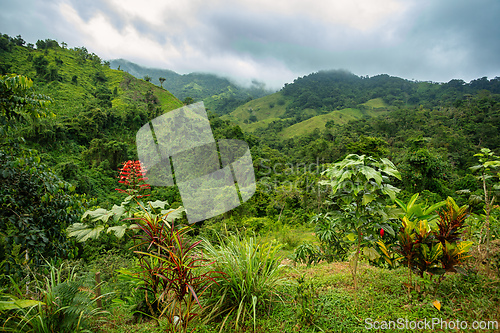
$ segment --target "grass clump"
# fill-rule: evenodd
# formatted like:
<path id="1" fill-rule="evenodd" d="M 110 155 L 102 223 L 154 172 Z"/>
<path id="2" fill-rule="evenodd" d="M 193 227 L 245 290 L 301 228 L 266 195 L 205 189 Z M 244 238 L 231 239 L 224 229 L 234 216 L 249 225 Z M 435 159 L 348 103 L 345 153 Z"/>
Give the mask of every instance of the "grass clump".
<path id="1" fill-rule="evenodd" d="M 269 309 L 270 302 L 282 300 L 277 288 L 284 280 L 280 273 L 282 257 L 278 253 L 281 246 L 275 242 L 260 243 L 253 237 L 244 238 L 234 235 L 220 241 L 220 245 L 215 245 L 209 241 L 205 240 L 204 245 L 209 260 L 214 261 L 213 269 L 223 274 L 212 287 L 212 297 L 206 298 L 207 321 L 218 318 L 222 320 L 221 331 L 229 317 L 233 317 L 234 329 L 239 329 L 241 323 L 251 319 L 255 330 L 257 314 Z"/>

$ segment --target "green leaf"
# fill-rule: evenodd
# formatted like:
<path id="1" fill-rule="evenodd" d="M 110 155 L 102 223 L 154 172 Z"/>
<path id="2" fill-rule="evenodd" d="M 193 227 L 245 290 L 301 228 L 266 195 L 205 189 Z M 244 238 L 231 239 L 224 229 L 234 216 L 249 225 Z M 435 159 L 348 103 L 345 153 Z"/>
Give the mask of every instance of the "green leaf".
<path id="1" fill-rule="evenodd" d="M 68 237 L 76 237 L 77 242 L 83 242 L 89 239 L 97 239 L 100 233 L 104 228 L 105 226 L 99 225 L 94 228 L 88 226 L 82 223 L 74 223 L 67 228 L 67 233 Z"/>
<path id="2" fill-rule="evenodd" d="M 410 201 L 408 203 L 406 211 L 407 211 L 413 207 L 419 196 L 419 193 L 415 193 L 410 199 Z"/>
<path id="3" fill-rule="evenodd" d="M 30 299 L 26 300 L 20 300 L 4 301 L 0 301 L 0 311 L 25 308 L 34 306 L 39 305 L 44 305 L 45 303 L 39 301 L 33 300 L 28 300 Z"/>
<path id="4" fill-rule="evenodd" d="M 384 231 L 388 233 L 393 237 L 395 237 L 395 233 L 393 229 L 390 225 L 385 225 L 383 229 L 384 229 Z"/>
<path id="5" fill-rule="evenodd" d="M 162 209 L 169 204 L 168 203 L 167 201 L 163 201 L 157 200 L 153 202 L 151 202 L 151 201 L 147 203 L 153 208 L 158 208 Z"/>
<path id="6" fill-rule="evenodd" d="M 373 194 L 364 194 L 362 200 L 362 205 L 366 205 L 374 200 L 375 198 Z"/>
<path id="7" fill-rule="evenodd" d="M 381 257 L 379 253 L 377 252 L 375 248 L 371 247 L 365 247 L 363 250 L 363 254 L 371 260 L 375 260 Z"/>
<path id="8" fill-rule="evenodd" d="M 476 165 L 468 168 L 470 169 L 470 170 L 474 172 L 475 171 L 479 170 L 479 169 L 483 168 L 483 167 L 482 163 L 481 165 Z M 474 156 L 476 156 L 475 154 Z"/>
<path id="9" fill-rule="evenodd" d="M 352 242 L 353 241 L 356 239 L 357 235 L 354 233 L 350 233 L 347 235 L 347 239 Z"/>
<path id="10" fill-rule="evenodd" d="M 125 207 L 124 206 L 120 206 L 114 205 L 111 211 L 111 214 L 112 212 L 114 222 L 118 222 L 126 211 Z M 104 221 L 105 222 L 108 220 Z"/>
<path id="11" fill-rule="evenodd" d="M 107 229 L 107 233 L 114 232 L 115 236 L 119 239 L 121 239 L 124 235 L 127 229 L 129 229 L 129 226 L 126 224 L 121 224 L 123 225 L 110 227 Z"/>
<path id="12" fill-rule="evenodd" d="M 182 206 L 175 209 L 162 210 L 161 213 L 161 214 L 165 216 L 163 218 L 168 222 L 173 222 L 174 220 L 182 217 L 182 213 L 186 211 L 185 210 Z"/>
<path id="13" fill-rule="evenodd" d="M 389 184 L 387 184 L 382 187 L 382 193 L 383 193 L 389 196 L 393 202 L 396 198 L 396 193 L 399 193 L 400 191 L 401 190 Z"/>
<path id="14" fill-rule="evenodd" d="M 380 186 L 382 181 L 382 177 L 379 172 L 372 168 L 368 166 L 363 166 L 360 166 L 359 171 L 368 179 L 366 180 L 374 179 L 379 186 Z"/>
<path id="15" fill-rule="evenodd" d="M 493 161 L 488 161 L 484 163 L 484 167 L 488 168 L 489 167 L 500 167 L 500 161 L 495 160 Z"/>
<path id="16" fill-rule="evenodd" d="M 399 172 L 393 163 L 389 160 L 385 158 L 381 158 L 382 164 L 383 162 L 382 172 L 383 172 L 388 175 L 392 176 L 400 180 L 401 180 L 401 176 Z"/>
<path id="17" fill-rule="evenodd" d="M 112 211 L 109 211 L 103 208 L 97 208 L 99 209 L 86 211 L 83 215 L 81 219 L 83 221 L 88 217 L 90 217 L 92 221 L 95 221 L 100 220 L 106 223 L 110 217 L 114 215 Z"/>

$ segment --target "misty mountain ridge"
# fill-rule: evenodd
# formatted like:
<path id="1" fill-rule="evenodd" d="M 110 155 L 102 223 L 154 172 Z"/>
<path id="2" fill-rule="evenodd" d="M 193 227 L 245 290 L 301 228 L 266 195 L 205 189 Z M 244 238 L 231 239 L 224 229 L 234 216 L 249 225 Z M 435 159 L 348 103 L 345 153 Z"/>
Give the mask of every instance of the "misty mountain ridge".
<path id="1" fill-rule="evenodd" d="M 180 100 L 184 100 L 191 97 L 195 102 L 204 101 L 206 107 L 211 110 L 221 115 L 226 114 L 232 111 L 238 106 L 247 102 L 250 100 L 259 98 L 275 92 L 266 88 L 264 83 L 256 81 L 252 81 L 252 85 L 248 87 L 242 86 L 233 82 L 229 79 L 214 74 L 197 72 L 186 74 L 179 74 L 171 70 L 156 68 L 150 68 L 139 65 L 124 59 L 115 59 L 110 61 L 110 67 L 114 69 L 119 69 L 141 79 L 148 77 L 151 79 L 151 83 L 164 88 L 169 91 Z M 164 78 L 163 83 L 158 80 Z"/>

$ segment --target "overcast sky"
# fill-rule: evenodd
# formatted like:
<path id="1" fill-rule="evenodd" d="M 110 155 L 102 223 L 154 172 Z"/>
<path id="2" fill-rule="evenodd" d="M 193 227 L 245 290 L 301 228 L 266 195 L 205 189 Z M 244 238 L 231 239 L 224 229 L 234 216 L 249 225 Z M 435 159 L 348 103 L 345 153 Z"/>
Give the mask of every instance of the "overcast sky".
<path id="1" fill-rule="evenodd" d="M 500 75 L 500 0 L 492 0 L 139 0 L 0 0 L 0 32 L 13 36 L 21 35 L 28 42 L 35 43 L 39 39 L 54 39 L 71 47 L 85 46 L 88 50 L 107 60 L 123 58 L 144 66 L 169 69 L 182 74 L 196 71 L 208 72 L 231 77 L 240 82 L 250 82 L 253 78 L 265 82 L 269 87 L 278 88 L 298 77 L 323 69 L 346 69 L 357 75 L 387 74 L 408 79 L 445 82 L 457 77 L 466 81 L 485 76 L 492 78 Z"/>

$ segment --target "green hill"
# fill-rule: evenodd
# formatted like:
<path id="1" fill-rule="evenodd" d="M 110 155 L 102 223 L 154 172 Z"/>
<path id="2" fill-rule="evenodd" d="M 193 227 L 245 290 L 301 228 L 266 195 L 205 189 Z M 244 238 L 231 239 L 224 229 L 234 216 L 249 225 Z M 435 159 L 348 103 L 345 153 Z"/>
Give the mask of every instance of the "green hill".
<path id="1" fill-rule="evenodd" d="M 419 82 L 404 79 L 383 74 L 371 77 L 359 77 L 347 71 L 321 71 L 297 79 L 292 83 L 284 85 L 280 92 L 252 101 L 238 107 L 223 118 L 239 125 L 244 130 L 264 137 L 270 133 L 275 133 L 277 138 L 286 139 L 293 137 L 312 133 L 315 129 L 324 130 L 328 122 L 329 126 L 346 124 L 351 121 L 379 116 L 391 111 L 406 108 L 431 108 L 450 105 L 482 90 L 487 90 L 493 93 L 500 93 L 500 80 L 483 78 L 466 83 L 462 80 L 452 80 L 447 83 Z"/>
<path id="2" fill-rule="evenodd" d="M 317 115 L 318 111 L 313 109 L 306 109 L 302 111 L 302 116 L 306 115 L 306 120 L 289 124 L 295 120 L 291 117 L 286 119 L 287 108 L 293 103 L 291 99 L 278 92 L 249 102 L 239 107 L 228 115 L 224 115 L 222 118 L 240 126 L 244 131 L 252 133 L 259 129 L 264 130 L 273 122 L 278 122 L 283 123 L 283 128 L 279 134 L 284 140 L 292 137 L 311 133 L 316 129 L 323 130 L 327 123 L 339 125 L 343 125 L 350 121 L 364 118 L 368 118 L 384 114 L 389 110 L 394 108 L 386 104 L 382 98 L 373 99 L 359 105 L 355 108 L 348 108 L 332 111 L 326 114 Z"/>
<path id="3" fill-rule="evenodd" d="M 240 126 L 243 130 L 251 132 L 255 131 L 258 128 L 263 128 L 270 122 L 276 120 L 280 120 L 283 115 L 285 114 L 287 105 L 290 101 L 283 97 L 281 93 L 275 93 L 270 95 L 254 100 L 248 102 L 240 106 L 228 115 L 224 115 L 222 118 L 230 121 Z"/>
<path id="4" fill-rule="evenodd" d="M 116 185 L 116 171 L 122 162 L 131 159 L 136 159 L 135 138 L 136 131 L 149 120 L 165 112 L 181 107 L 183 103 L 166 90 L 122 71 L 111 69 L 108 64 L 95 54 L 90 54 L 84 47 L 68 49 L 52 40 L 38 41 L 36 50 L 33 45 L 25 45 L 3 34 L 0 38 L 0 74 L 13 73 L 24 75 L 35 80 L 36 92 L 48 96 L 53 100 L 47 111 L 54 116 L 33 121 L 28 120 L 20 122 L 13 127 L 18 136 L 24 137 L 27 146 L 39 150 L 43 160 L 61 176 L 75 186 L 77 193 L 85 193 L 99 198 L 105 206 L 112 197 L 108 190 Z"/>

